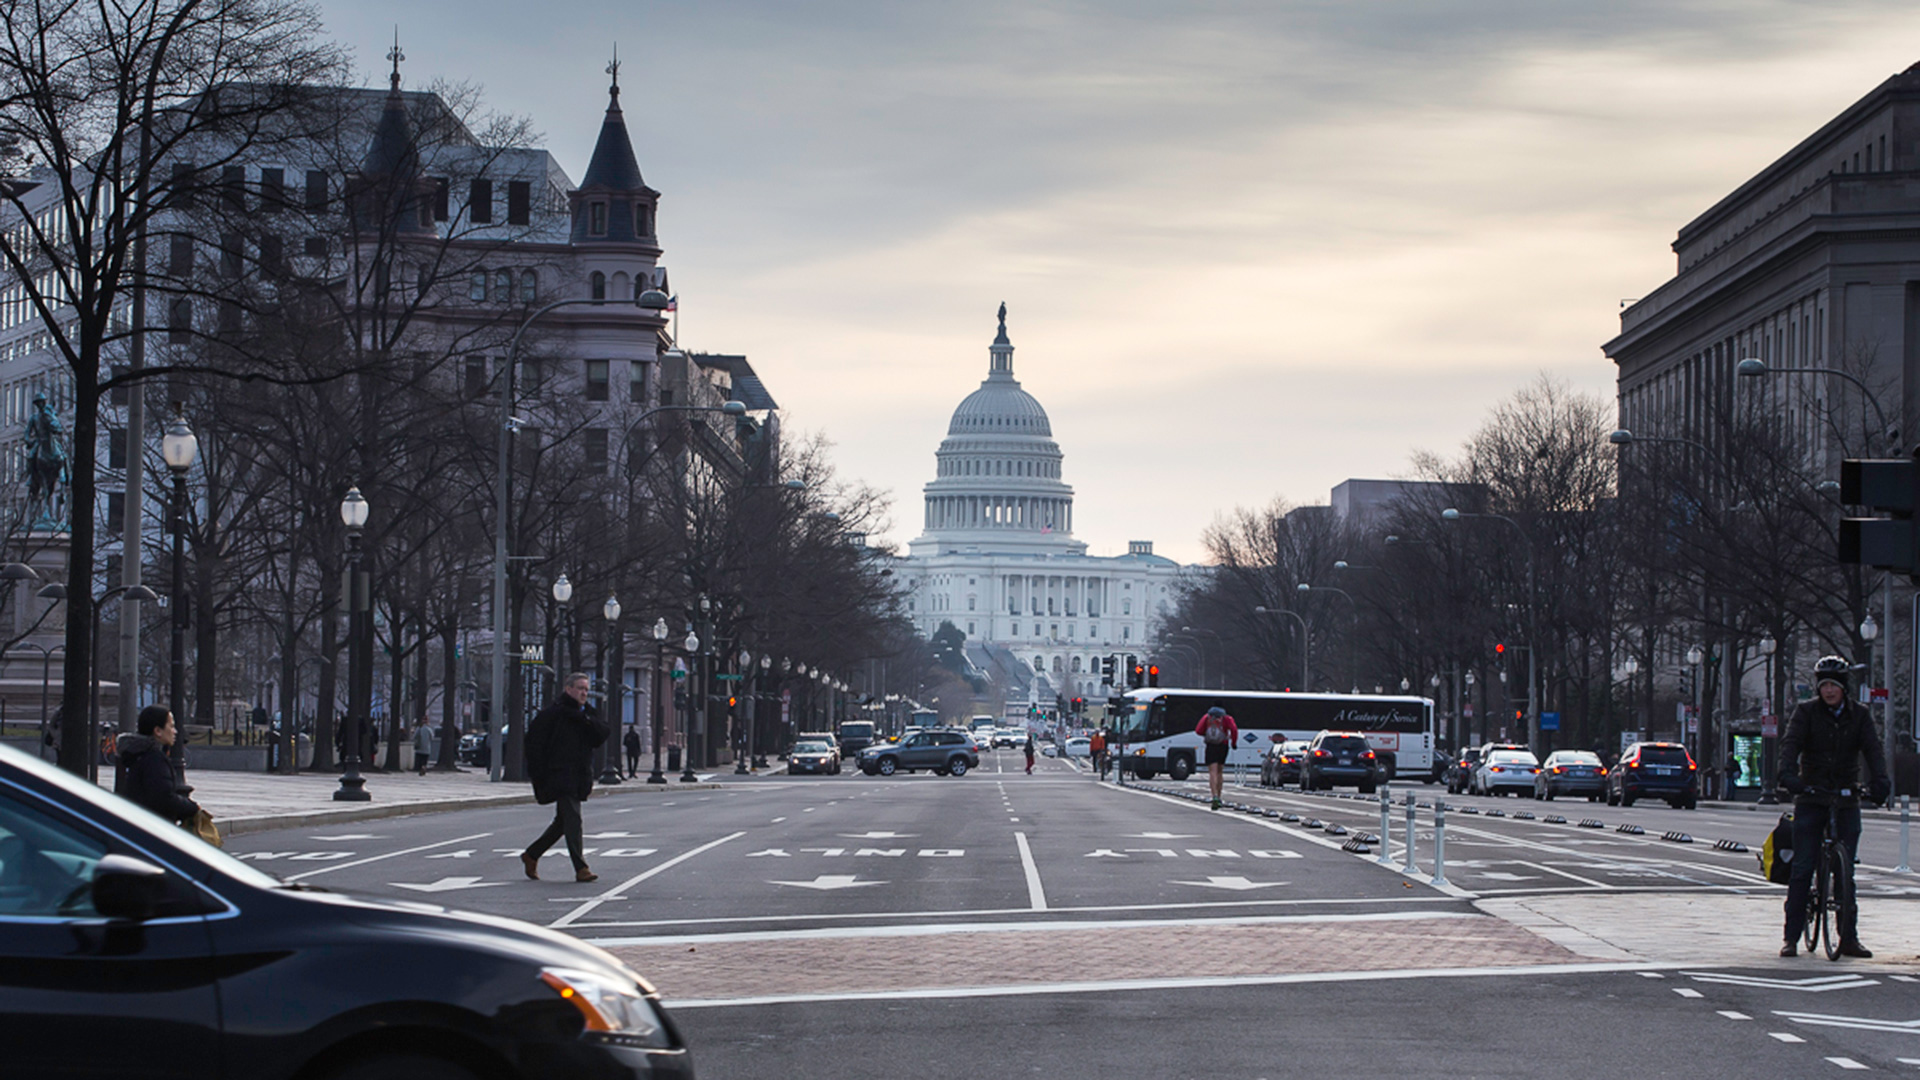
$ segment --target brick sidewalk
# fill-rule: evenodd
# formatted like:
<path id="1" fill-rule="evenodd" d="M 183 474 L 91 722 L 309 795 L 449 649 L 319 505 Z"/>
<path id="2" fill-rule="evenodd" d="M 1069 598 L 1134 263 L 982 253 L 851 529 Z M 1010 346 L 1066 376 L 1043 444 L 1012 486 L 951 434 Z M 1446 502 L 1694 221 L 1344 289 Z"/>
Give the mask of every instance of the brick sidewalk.
<path id="1" fill-rule="evenodd" d="M 1578 954 L 1496 917 L 1469 914 L 1443 918 L 1276 922 L 1255 924 L 1127 927 L 1123 922 L 1103 930 L 1049 930 L 1043 924 L 907 937 L 807 938 L 615 946 L 610 950 L 647 976 L 669 1001 L 952 988 L 1009 987 L 1192 977 L 1250 977 L 1336 971 L 1427 969 L 1579 963 Z"/>

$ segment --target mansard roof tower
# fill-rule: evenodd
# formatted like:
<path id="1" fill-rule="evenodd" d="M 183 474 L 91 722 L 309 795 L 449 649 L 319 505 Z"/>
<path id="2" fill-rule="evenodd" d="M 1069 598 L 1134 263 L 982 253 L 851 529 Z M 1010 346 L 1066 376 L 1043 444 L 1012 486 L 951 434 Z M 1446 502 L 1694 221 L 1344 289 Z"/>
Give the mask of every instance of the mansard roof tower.
<path id="1" fill-rule="evenodd" d="M 952 415 L 947 436 L 937 452 L 937 478 L 925 486 L 925 532 L 908 546 L 913 555 L 959 552 L 1084 555 L 1087 546 L 1071 537 L 1073 489 L 1061 479 L 1063 457 L 1043 406 L 1013 377 L 1013 351 L 1006 328 L 1006 305 L 1000 304 L 998 332 L 989 350 L 989 370 L 980 387 L 963 400 Z"/>

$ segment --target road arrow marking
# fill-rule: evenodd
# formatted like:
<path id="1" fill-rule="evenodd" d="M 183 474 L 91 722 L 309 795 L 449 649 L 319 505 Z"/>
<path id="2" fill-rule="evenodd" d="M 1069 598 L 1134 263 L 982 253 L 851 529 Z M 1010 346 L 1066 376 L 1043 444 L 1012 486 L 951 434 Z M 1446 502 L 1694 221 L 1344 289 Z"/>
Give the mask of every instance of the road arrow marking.
<path id="1" fill-rule="evenodd" d="M 830 891 L 848 888 L 885 884 L 878 881 L 857 881 L 855 875 L 821 875 L 809 882 L 793 881 L 772 881 L 773 884 L 807 888 L 824 891 Z"/>
<path id="2" fill-rule="evenodd" d="M 1802 979 L 1780 979 L 1725 973 L 1683 971 L 1682 974 L 1696 981 L 1734 985 L 1756 988 L 1818 992 L 1878 985 L 1878 980 L 1864 978 L 1858 975 L 1819 976 Z"/>
<path id="3" fill-rule="evenodd" d="M 907 838 L 916 838 L 919 834 L 905 834 L 888 831 L 871 831 L 859 834 L 839 834 L 846 838 L 865 839 L 884 839 Z"/>
<path id="4" fill-rule="evenodd" d="M 1920 1034 L 1920 1020 L 1900 1021 L 1805 1013 L 1775 1010 L 1774 1015 L 1781 1016 L 1798 1023 L 1814 1026 L 1827 1026 L 1896 1033 Z"/>
<path id="5" fill-rule="evenodd" d="M 1286 885 L 1286 882 L 1253 882 L 1242 876 L 1211 876 L 1205 881 L 1176 881 L 1172 883 L 1178 884 L 1241 891 Z"/>
<path id="6" fill-rule="evenodd" d="M 389 883 L 391 886 L 426 893 L 436 893 L 488 887 L 503 886 L 505 882 L 484 882 L 480 877 L 469 876 L 465 877 L 446 877 L 429 884 Z"/>
<path id="7" fill-rule="evenodd" d="M 1154 831 L 1137 834 L 1129 834 L 1130 838 L 1156 839 L 1163 840 L 1194 838 L 1199 834 L 1176 834 L 1168 832 Z"/>
<path id="8" fill-rule="evenodd" d="M 457 858 L 465 859 L 473 857 L 477 849 L 463 849 L 455 851 L 442 853 L 438 853 L 426 856 L 427 859 L 434 859 Z"/>

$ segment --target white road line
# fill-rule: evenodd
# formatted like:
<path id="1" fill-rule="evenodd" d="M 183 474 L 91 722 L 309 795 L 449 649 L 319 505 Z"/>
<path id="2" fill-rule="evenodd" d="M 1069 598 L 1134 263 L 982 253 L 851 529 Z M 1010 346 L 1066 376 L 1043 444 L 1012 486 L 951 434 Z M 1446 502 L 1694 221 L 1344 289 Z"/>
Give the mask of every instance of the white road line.
<path id="1" fill-rule="evenodd" d="M 1733 1010 L 1720 1010 L 1717 1014 L 1728 1019 L 1738 1021 L 1749 1021 L 1753 1018 L 1746 1014 Z"/>
<path id="2" fill-rule="evenodd" d="M 553 928 L 560 928 L 569 925 L 608 901 L 621 898 L 623 892 L 637 884 L 686 860 L 738 837 L 745 835 L 745 831 L 738 831 L 700 846 L 659 864 L 589 900 L 584 902 L 549 925 Z"/>
<path id="3" fill-rule="evenodd" d="M 1036 920 L 1013 922 L 921 923 L 881 926 L 867 926 L 651 936 L 587 938 L 581 939 L 597 946 L 673 945 L 796 940 L 840 940 L 870 938 L 893 938 L 980 933 L 1060 932 L 1080 930 L 1107 931 L 1140 928 L 1193 927 L 1194 920 L 1181 918 L 1116 922 L 1109 920 Z M 1473 912 L 1387 912 L 1379 913 L 1243 916 L 1206 920 L 1209 927 L 1422 921 L 1487 918 Z"/>
<path id="4" fill-rule="evenodd" d="M 1641 971 L 1637 973 L 1645 978 L 1656 979 L 1665 978 L 1664 974 L 1657 972 Z"/>
<path id="5" fill-rule="evenodd" d="M 1046 898 L 1040 877 L 1025 832 L 1016 832 L 1015 837 L 1027 885 L 1032 910 L 1039 911 L 1047 910 Z"/>
<path id="6" fill-rule="evenodd" d="M 1832 1064 L 1847 1070 L 1868 1070 L 1869 1066 L 1847 1057 L 1828 1057 L 1824 1059 Z"/>
<path id="7" fill-rule="evenodd" d="M 292 882 L 320 874 L 363 865 L 395 857 L 480 839 L 493 835 L 489 831 L 439 842 L 343 863 L 332 864 L 313 870 L 289 876 L 281 880 Z"/>
<path id="8" fill-rule="evenodd" d="M 1618 888 L 1615 885 L 1583 877 L 1540 863 L 1521 860 L 1511 860 L 1518 864 L 1570 879 L 1580 883 L 1604 890 L 1612 890 Z"/>
<path id="9" fill-rule="evenodd" d="M 1673 988 L 1674 993 L 1684 998 L 1697 999 L 1704 997 L 1699 991 L 1684 987 Z"/>
<path id="10" fill-rule="evenodd" d="M 1048 908 L 1052 914 L 1119 912 L 1243 910 L 1253 908 L 1367 905 L 1413 905 L 1450 903 L 1454 898 L 1442 896 L 1397 896 L 1393 897 L 1320 899 L 1269 899 L 1238 901 L 1199 901 L 1130 905 L 1094 905 Z M 754 924 L 776 921 L 791 922 L 833 922 L 856 919 L 870 922 L 881 915 L 868 912 L 799 913 L 701 918 L 608 921 L 574 925 L 605 929 L 711 925 Z M 1019 915 L 1030 913 L 1030 907 L 991 909 L 950 909 L 930 911 L 895 911 L 880 913 L 888 918 L 917 919 Z M 1103 925 L 1132 925 L 1127 923 Z"/>
<path id="11" fill-rule="evenodd" d="M 777 995 L 728 999 L 670 999 L 665 1003 L 673 1010 L 685 1009 L 851 1001 L 888 1001 L 912 999 L 949 999 L 1151 990 L 1218 988 L 1276 985 L 1409 980 L 1493 976 L 1573 974 L 1619 972 L 1639 969 L 1644 964 L 1594 963 L 1500 967 L 1297 973 L 1250 976 L 1187 977 L 996 986 Z"/>
<path id="12" fill-rule="evenodd" d="M 1781 1042 L 1794 1044 L 1805 1043 L 1804 1039 L 1791 1033 L 1783 1032 L 1768 1032 L 1769 1036 Z"/>

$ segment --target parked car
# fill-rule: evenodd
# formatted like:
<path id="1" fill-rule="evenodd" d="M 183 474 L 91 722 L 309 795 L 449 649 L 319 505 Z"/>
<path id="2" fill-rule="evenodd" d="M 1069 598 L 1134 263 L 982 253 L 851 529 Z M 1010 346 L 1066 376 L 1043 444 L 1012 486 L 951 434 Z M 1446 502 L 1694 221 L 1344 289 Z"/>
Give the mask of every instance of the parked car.
<path id="1" fill-rule="evenodd" d="M 1469 747 L 1449 760 L 1443 779 L 1449 794 L 1464 794 L 1470 786 L 1473 772 L 1479 761 L 1481 752 L 1479 747 Z"/>
<path id="2" fill-rule="evenodd" d="M 1075 737 L 1067 740 L 1064 746 L 1064 756 L 1070 758 L 1087 758 L 1091 756 L 1091 739 L 1084 737 Z"/>
<path id="3" fill-rule="evenodd" d="M 1539 761 L 1531 752 L 1524 749 L 1501 748 L 1485 752 L 1474 773 L 1473 792 L 1484 795 L 1501 796 L 1516 792 L 1532 793 L 1540 767 Z"/>
<path id="4" fill-rule="evenodd" d="M 446 1078 L 693 1077 L 690 1055 L 652 987 L 616 957 L 569 936 L 502 917 L 474 915 L 284 883 L 118 796 L 7 746 L 0 746 L 0 1033 L 7 1077 L 88 1076 Z"/>
<path id="5" fill-rule="evenodd" d="M 1301 764 L 1310 744 L 1303 740 L 1286 740 L 1272 745 L 1263 756 L 1261 786 L 1275 787 L 1301 783 Z"/>
<path id="6" fill-rule="evenodd" d="M 1534 787 L 1536 799 L 1552 800 L 1559 795 L 1585 796 L 1591 801 L 1598 801 L 1605 794 L 1607 770 L 1596 754 L 1588 751 L 1563 750 L 1552 753 L 1541 765 Z"/>
<path id="7" fill-rule="evenodd" d="M 1363 734 L 1346 731 L 1322 731 L 1311 740 L 1303 755 L 1301 769 L 1303 786 L 1308 790 L 1325 790 L 1337 785 L 1355 785 L 1362 794 L 1372 794 L 1382 777 L 1376 753 L 1372 750 Z"/>
<path id="8" fill-rule="evenodd" d="M 796 742 L 788 756 L 787 770 L 789 774 L 805 773 L 838 775 L 841 770 L 841 760 L 834 748 L 823 740 L 803 739 Z"/>
<path id="9" fill-rule="evenodd" d="M 858 763 L 863 774 L 889 776 L 897 773 L 930 770 L 939 775 L 962 776 L 980 763 L 971 735 L 956 729 L 925 729 L 903 737 L 898 743 L 870 747 L 861 753 Z"/>
<path id="10" fill-rule="evenodd" d="M 1609 805 L 1631 806 L 1641 796 L 1662 798 L 1675 808 L 1695 809 L 1698 797 L 1698 772 L 1696 764 L 1682 744 L 1664 742 L 1638 742 L 1630 745 L 1607 778 L 1607 800 Z"/>

